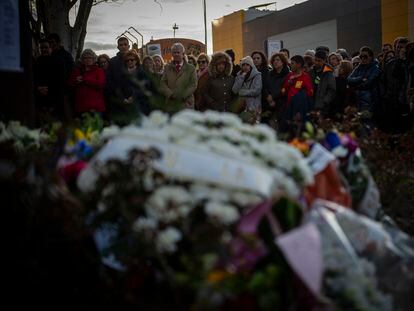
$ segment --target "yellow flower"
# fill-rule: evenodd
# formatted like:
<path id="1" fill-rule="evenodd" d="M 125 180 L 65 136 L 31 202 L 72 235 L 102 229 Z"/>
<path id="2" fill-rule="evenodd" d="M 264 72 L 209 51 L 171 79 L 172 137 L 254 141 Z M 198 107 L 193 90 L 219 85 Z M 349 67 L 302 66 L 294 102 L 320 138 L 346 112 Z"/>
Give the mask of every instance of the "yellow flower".
<path id="1" fill-rule="evenodd" d="M 210 283 L 217 283 L 222 281 L 227 278 L 230 274 L 227 272 L 223 270 L 215 270 L 211 272 L 210 272 L 207 277 L 207 281 Z"/>
<path id="2" fill-rule="evenodd" d="M 85 139 L 85 136 L 83 132 L 79 129 L 75 129 L 74 134 L 74 135 L 77 140 L 81 140 Z"/>

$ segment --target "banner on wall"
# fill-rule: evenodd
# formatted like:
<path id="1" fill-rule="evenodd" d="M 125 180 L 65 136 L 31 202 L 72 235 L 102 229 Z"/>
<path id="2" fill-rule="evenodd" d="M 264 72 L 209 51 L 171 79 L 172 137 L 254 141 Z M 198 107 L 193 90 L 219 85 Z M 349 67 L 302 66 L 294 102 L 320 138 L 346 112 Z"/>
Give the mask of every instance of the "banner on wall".
<path id="1" fill-rule="evenodd" d="M 2 0 L 0 3 L 0 71 L 15 71 L 19 72 L 23 71 L 20 58 L 20 39 L 19 16 L 19 0 Z"/>

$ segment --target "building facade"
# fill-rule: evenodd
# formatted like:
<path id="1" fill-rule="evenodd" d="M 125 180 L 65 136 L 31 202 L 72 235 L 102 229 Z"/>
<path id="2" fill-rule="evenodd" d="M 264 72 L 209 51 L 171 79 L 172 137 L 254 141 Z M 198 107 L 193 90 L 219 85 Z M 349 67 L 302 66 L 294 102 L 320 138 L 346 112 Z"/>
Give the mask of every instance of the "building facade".
<path id="1" fill-rule="evenodd" d="M 261 50 L 271 53 L 275 50 L 268 49 L 269 45 L 286 48 L 291 51 L 291 55 L 296 54 L 303 55 L 304 51 L 322 45 L 327 46 L 332 50 L 339 48 L 345 48 L 351 53 L 358 50 L 362 46 L 366 45 L 372 47 L 376 53 L 380 52 L 383 43 L 392 43 L 397 36 L 406 36 L 414 41 L 414 0 L 310 0 L 279 11 L 275 11 L 250 19 L 243 18 L 243 11 L 239 11 L 232 14 L 213 21 L 213 50 L 216 51 L 231 48 L 238 51 L 236 59 L 239 59 L 255 50 Z M 236 41 L 230 41 L 234 35 Z"/>

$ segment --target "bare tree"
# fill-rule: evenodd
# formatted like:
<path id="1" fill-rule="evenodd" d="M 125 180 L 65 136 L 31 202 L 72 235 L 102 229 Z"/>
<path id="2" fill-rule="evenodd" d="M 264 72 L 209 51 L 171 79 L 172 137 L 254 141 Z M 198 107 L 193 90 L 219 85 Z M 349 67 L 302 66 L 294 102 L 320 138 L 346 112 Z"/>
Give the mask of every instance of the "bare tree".
<path id="1" fill-rule="evenodd" d="M 50 33 L 57 33 L 61 36 L 62 43 L 67 50 L 75 57 L 79 57 L 83 47 L 86 34 L 87 24 L 92 6 L 105 2 L 122 2 L 122 0 L 30 0 L 30 27 L 34 46 L 37 46 L 39 40 L 42 36 L 46 36 Z M 70 24 L 70 12 L 76 5 L 76 16 L 73 25 Z"/>

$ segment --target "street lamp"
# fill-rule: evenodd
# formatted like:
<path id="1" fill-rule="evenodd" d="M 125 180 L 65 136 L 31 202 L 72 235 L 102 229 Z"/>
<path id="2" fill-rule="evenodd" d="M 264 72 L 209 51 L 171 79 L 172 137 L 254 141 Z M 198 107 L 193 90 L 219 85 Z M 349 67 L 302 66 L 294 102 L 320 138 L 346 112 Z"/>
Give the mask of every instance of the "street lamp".
<path id="1" fill-rule="evenodd" d="M 205 42 L 206 54 L 207 52 L 207 27 L 206 10 L 206 0 L 203 0 L 203 4 L 204 18 L 204 26 L 205 38 Z"/>

